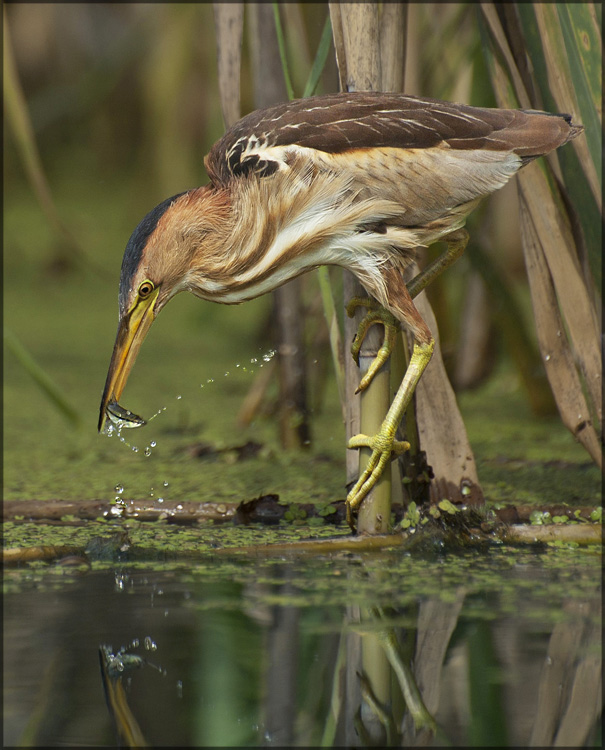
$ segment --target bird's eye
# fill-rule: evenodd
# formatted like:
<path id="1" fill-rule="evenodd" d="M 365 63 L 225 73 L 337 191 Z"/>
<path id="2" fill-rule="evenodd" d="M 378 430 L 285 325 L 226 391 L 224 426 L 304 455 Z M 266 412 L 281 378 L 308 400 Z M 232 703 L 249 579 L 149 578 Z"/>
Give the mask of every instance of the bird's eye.
<path id="1" fill-rule="evenodd" d="M 146 280 L 141 283 L 138 290 L 139 298 L 143 299 L 147 297 L 154 289 L 154 285 L 150 280 Z"/>

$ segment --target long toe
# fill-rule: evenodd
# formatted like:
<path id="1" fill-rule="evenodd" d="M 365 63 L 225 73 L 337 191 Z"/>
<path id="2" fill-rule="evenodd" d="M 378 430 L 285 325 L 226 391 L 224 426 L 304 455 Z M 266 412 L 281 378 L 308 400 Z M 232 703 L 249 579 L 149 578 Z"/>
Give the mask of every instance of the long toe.
<path id="1" fill-rule="evenodd" d="M 347 512 L 347 519 L 350 526 L 353 517 L 366 496 L 379 480 L 391 460 L 410 448 L 410 444 L 406 441 L 395 440 L 391 430 L 386 428 L 372 436 L 359 434 L 349 439 L 348 448 L 352 449 L 366 448 L 372 451 L 367 465 L 348 495 L 346 500 Z"/>
<path id="2" fill-rule="evenodd" d="M 355 362 L 359 364 L 360 351 L 368 331 L 373 324 L 381 324 L 384 329 L 384 337 L 383 342 L 367 371 L 362 378 L 356 390 L 357 394 L 367 388 L 377 373 L 389 358 L 394 347 L 397 335 L 401 329 L 399 321 L 387 310 L 371 298 L 353 297 L 347 305 L 347 313 L 351 318 L 359 306 L 366 308 L 367 312 L 361 320 L 351 348 L 351 353 Z"/>

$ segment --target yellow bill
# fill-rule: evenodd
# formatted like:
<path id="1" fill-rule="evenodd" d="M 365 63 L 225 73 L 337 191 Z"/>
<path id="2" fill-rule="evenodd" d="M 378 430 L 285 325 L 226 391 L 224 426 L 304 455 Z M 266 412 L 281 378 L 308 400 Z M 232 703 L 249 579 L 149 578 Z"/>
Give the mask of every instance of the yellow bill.
<path id="1" fill-rule="evenodd" d="M 138 298 L 132 308 L 124 315 L 120 321 L 101 403 L 98 427 L 99 432 L 106 432 L 110 423 L 115 425 L 119 428 L 130 428 L 142 426 L 145 420 L 119 405 L 119 401 L 143 341 L 156 316 L 154 307 L 160 288 L 156 288 L 149 296 L 144 299 Z"/>

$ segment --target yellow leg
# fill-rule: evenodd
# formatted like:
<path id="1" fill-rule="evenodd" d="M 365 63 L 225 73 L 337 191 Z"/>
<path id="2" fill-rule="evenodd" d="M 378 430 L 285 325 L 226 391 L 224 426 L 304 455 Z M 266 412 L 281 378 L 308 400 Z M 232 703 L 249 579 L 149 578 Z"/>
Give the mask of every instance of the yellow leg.
<path id="1" fill-rule="evenodd" d="M 459 229 L 446 236 L 447 250 L 406 285 L 397 270 L 385 270 L 385 279 L 393 307 L 401 312 L 401 317 L 413 332 L 416 340 L 406 373 L 378 433 L 371 437 L 361 434 L 351 437 L 347 448 L 369 448 L 372 452 L 368 464 L 347 496 L 347 521 L 354 530 L 353 517 L 364 499 L 374 486 L 391 460 L 410 448 L 409 443 L 395 439 L 396 431 L 411 400 L 417 384 L 432 355 L 434 342 L 428 329 L 413 306 L 412 298 L 416 296 L 442 272 L 461 256 L 468 242 L 469 236 L 467 230 Z M 358 360 L 359 348 L 369 327 L 376 322 L 382 322 L 385 327 L 385 340 L 377 356 L 357 390 L 365 388 L 389 356 L 394 342 L 394 337 L 399 329 L 398 320 L 388 312 L 383 317 L 381 308 L 371 300 L 355 297 L 346 309 L 352 317 L 357 306 L 362 305 L 372 310 L 361 323 L 352 351 L 354 358 Z"/>
<path id="2" fill-rule="evenodd" d="M 359 357 L 361 346 L 369 328 L 374 324 L 378 323 L 384 325 L 384 340 L 375 358 L 360 382 L 355 392 L 359 393 L 369 385 L 378 371 L 388 359 L 395 343 L 397 333 L 401 330 L 399 321 L 387 310 L 370 297 L 353 297 L 345 308 L 349 317 L 353 317 L 358 307 L 365 307 L 368 311 L 361 321 L 351 349 L 351 353 L 355 362 L 359 365 Z"/>
<path id="3" fill-rule="evenodd" d="M 359 352 L 365 336 L 371 325 L 378 323 L 384 325 L 384 341 L 378 352 L 376 357 L 356 388 L 356 394 L 366 389 L 391 354 L 397 335 L 401 329 L 399 320 L 373 299 L 369 297 L 353 297 L 345 308 L 349 317 L 353 317 L 357 308 L 361 306 L 369 310 L 361 321 L 354 341 L 351 348 L 351 353 L 356 363 L 359 364 Z M 410 281 L 406 284 L 410 297 L 414 298 L 439 275 L 462 255 L 468 243 L 469 237 L 468 232 L 463 228 L 452 233 L 445 238 L 447 245 L 446 251 Z"/>
<path id="4" fill-rule="evenodd" d="M 445 252 L 437 258 L 409 282 L 406 285 L 411 297 L 414 298 L 439 275 L 462 255 L 468 243 L 469 235 L 465 229 L 459 229 L 446 236 L 444 240 L 447 244 L 447 248 Z"/>
<path id="5" fill-rule="evenodd" d="M 431 340 L 424 344 L 415 343 L 406 373 L 378 433 L 371 437 L 360 434 L 351 438 L 347 448 L 370 448 L 372 452 L 368 464 L 347 496 L 347 520 L 350 526 L 354 528 L 353 516 L 366 496 L 374 486 L 391 459 L 409 449 L 409 442 L 395 440 L 396 431 L 409 404 L 417 384 L 432 355 L 435 340 Z"/>

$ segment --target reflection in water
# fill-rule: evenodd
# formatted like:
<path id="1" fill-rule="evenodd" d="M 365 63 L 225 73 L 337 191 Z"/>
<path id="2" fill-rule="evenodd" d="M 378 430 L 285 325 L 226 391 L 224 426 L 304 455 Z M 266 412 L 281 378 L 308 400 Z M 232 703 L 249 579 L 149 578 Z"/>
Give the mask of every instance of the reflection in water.
<path id="1" fill-rule="evenodd" d="M 128 672 L 133 669 L 142 667 L 146 664 L 142 657 L 132 654 L 128 654 L 125 649 L 120 649 L 115 655 L 110 645 L 102 645 L 99 649 L 99 655 L 101 675 L 108 710 L 113 719 L 120 746 L 133 747 L 142 747 L 149 746 L 136 720 L 129 707 L 123 681 Z"/>
<path id="2" fill-rule="evenodd" d="M 151 746 L 444 746 L 583 746 L 596 744 L 600 704 L 600 594 L 594 556 L 587 556 L 588 576 L 580 564 L 570 571 L 525 552 L 503 565 L 503 557 L 469 555 L 422 562 L 395 552 L 367 558 L 349 554 L 320 559 L 207 561 L 197 567 L 157 571 L 132 567 L 100 570 L 78 577 L 47 572 L 36 578 L 35 570 L 7 571 L 4 629 L 4 745 L 116 745 L 112 715 L 130 716 L 131 741 L 140 734 Z M 569 572 L 585 582 L 572 593 L 554 593 Z M 110 674 L 107 665 L 117 661 L 143 668 Z M 149 649 L 125 647 L 134 643 L 156 645 L 152 658 L 162 669 L 148 667 Z M 98 648 L 110 643 L 117 647 L 106 649 L 104 680 L 99 672 Z M 111 713 L 104 702 L 103 682 L 114 691 Z"/>

